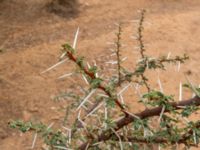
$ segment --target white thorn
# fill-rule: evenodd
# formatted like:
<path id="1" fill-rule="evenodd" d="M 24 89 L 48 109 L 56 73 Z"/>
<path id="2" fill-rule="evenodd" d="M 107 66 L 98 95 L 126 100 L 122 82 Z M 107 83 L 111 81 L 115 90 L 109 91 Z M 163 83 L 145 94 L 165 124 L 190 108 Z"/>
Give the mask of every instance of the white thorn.
<path id="1" fill-rule="evenodd" d="M 97 89 L 93 89 L 85 98 L 78 107 L 77 110 L 79 110 L 84 103 L 92 96 L 92 93 L 93 95 L 96 90 Z"/>
<path id="2" fill-rule="evenodd" d="M 136 115 L 129 112 L 125 111 L 126 113 L 133 117 L 137 119 L 140 119 L 140 117 Z"/>
<path id="3" fill-rule="evenodd" d="M 61 56 L 59 57 L 60 59 L 61 61 L 62 59 L 67 53 L 68 52 L 63 52 Z"/>
<path id="4" fill-rule="evenodd" d="M 95 60 L 93 60 L 94 66 L 97 66 L 97 64 Z"/>
<path id="5" fill-rule="evenodd" d="M 89 113 L 86 117 L 90 116 L 91 115 L 103 105 L 103 103 L 100 104 Z"/>
<path id="6" fill-rule="evenodd" d="M 44 71 L 40 73 L 42 74 L 49 71 L 58 66 L 62 64 L 69 59 L 67 58 L 63 60 L 50 67 Z M 78 37 L 79 31 L 79 26 L 76 32 L 73 44 L 72 48 L 73 47 L 75 50 L 76 46 Z M 61 58 L 61 59 L 65 56 L 66 52 L 62 54 L 60 58 Z"/>
<path id="7" fill-rule="evenodd" d="M 71 76 L 72 75 L 74 74 L 72 73 L 67 73 L 69 74 L 65 74 L 59 77 L 58 79 L 60 79 Z"/>
<path id="8" fill-rule="evenodd" d="M 177 71 L 178 73 L 180 70 L 181 66 L 181 62 L 178 62 Z"/>
<path id="9" fill-rule="evenodd" d="M 113 57 L 111 56 L 116 56 L 116 53 L 113 53 L 109 56 Z"/>
<path id="10" fill-rule="evenodd" d="M 200 94 L 199 93 L 194 86 L 188 77 L 187 75 L 186 78 L 187 81 L 190 85 L 192 89 L 196 96 L 197 95 L 199 98 L 200 96 Z"/>
<path id="11" fill-rule="evenodd" d="M 165 106 L 163 106 L 159 117 L 158 122 L 160 122 L 162 118 L 163 114 L 165 110 Z"/>
<path id="12" fill-rule="evenodd" d="M 96 61 L 94 60 L 93 59 L 94 66 L 97 67 Z M 98 78 L 99 77 L 98 73 L 96 71 L 95 76 Z"/>
<path id="13" fill-rule="evenodd" d="M 66 127 L 63 126 L 61 127 L 69 132 L 71 129 L 70 129 Z"/>
<path id="14" fill-rule="evenodd" d="M 106 121 L 108 118 L 108 109 L 106 105 L 106 103 L 104 103 L 105 111 L 104 109 L 105 113 L 105 117 L 104 117 Z"/>
<path id="15" fill-rule="evenodd" d="M 135 46 L 134 49 L 137 50 L 141 48 L 139 46 Z"/>
<path id="16" fill-rule="evenodd" d="M 35 133 L 34 138 L 32 144 L 31 149 L 34 149 L 37 137 L 37 133 Z"/>
<path id="17" fill-rule="evenodd" d="M 130 82 L 127 86 L 126 86 L 120 91 L 119 92 L 117 95 L 119 96 L 120 95 L 125 91 L 126 91 L 131 84 Z"/>
<path id="18" fill-rule="evenodd" d="M 69 139 L 68 142 L 70 145 L 71 141 L 71 129 L 70 129 L 66 127 L 62 126 L 63 129 L 67 130 Z"/>
<path id="19" fill-rule="evenodd" d="M 143 136 L 146 137 L 147 135 L 147 130 L 148 129 L 144 128 L 144 132 Z"/>
<path id="20" fill-rule="evenodd" d="M 120 96 L 121 102 L 122 104 L 126 104 L 124 103 L 124 99 L 122 95 L 122 94 L 118 95 Z"/>
<path id="21" fill-rule="evenodd" d="M 118 138 L 119 140 L 120 150 L 123 150 L 123 146 L 122 143 L 121 138 L 117 132 L 112 128 L 111 129 L 115 134 Z"/>
<path id="22" fill-rule="evenodd" d="M 85 127 L 87 124 L 81 120 L 80 115 L 81 117 L 81 110 L 80 108 L 78 115 L 78 122 L 79 120 L 81 124 Z"/>
<path id="23" fill-rule="evenodd" d="M 167 59 L 169 59 L 171 55 L 171 52 L 169 52 L 167 56 Z"/>
<path id="24" fill-rule="evenodd" d="M 142 97 L 142 95 L 140 91 L 140 85 L 138 84 L 134 85 L 136 84 L 131 84 L 134 89 L 135 87 L 136 92 L 134 93 L 137 93 L 139 97 Z"/>
<path id="25" fill-rule="evenodd" d="M 132 39 L 137 40 L 138 40 L 138 36 L 131 36 Z"/>
<path id="26" fill-rule="evenodd" d="M 86 150 L 88 150 L 90 143 L 88 143 L 85 149 Z"/>
<path id="27" fill-rule="evenodd" d="M 99 144 L 103 142 L 96 142 L 98 143 L 94 143 L 93 146 L 99 145 Z"/>
<path id="28" fill-rule="evenodd" d="M 73 49 L 76 49 L 77 41 L 79 33 L 79 27 L 78 27 L 76 32 L 73 44 L 72 48 L 73 46 Z"/>
<path id="29" fill-rule="evenodd" d="M 91 66 L 90 65 L 87 61 L 87 65 L 90 70 Z"/>
<path id="30" fill-rule="evenodd" d="M 53 146 L 54 148 L 62 150 L 73 150 L 62 146 Z"/>
<path id="31" fill-rule="evenodd" d="M 113 65 L 119 63 L 116 61 L 109 61 L 107 62 L 106 62 L 108 65 L 109 63 Z"/>
<path id="32" fill-rule="evenodd" d="M 102 94 L 98 94 L 98 96 L 106 97 L 110 97 L 108 95 Z"/>
<path id="33" fill-rule="evenodd" d="M 54 122 L 52 122 L 47 128 L 47 130 L 51 128 L 54 124 Z"/>
<path id="34" fill-rule="evenodd" d="M 86 78 L 85 75 L 82 74 L 82 76 L 83 78 L 87 85 L 88 84 L 89 86 L 89 83 Z"/>
<path id="35" fill-rule="evenodd" d="M 177 108 L 185 109 L 187 107 L 185 106 L 177 106 Z"/>
<path id="36" fill-rule="evenodd" d="M 86 106 L 82 105 L 82 106 L 87 112 L 88 108 Z"/>
<path id="37" fill-rule="evenodd" d="M 118 23 L 114 23 L 114 25 L 119 26 L 121 25 Z"/>
<path id="38" fill-rule="evenodd" d="M 146 63 L 147 69 L 149 69 L 149 62 L 147 60 Z"/>
<path id="39" fill-rule="evenodd" d="M 193 91 L 192 96 L 193 99 L 196 95 Z"/>
<path id="40" fill-rule="evenodd" d="M 159 143 L 158 148 L 158 150 L 161 150 L 161 147 Z"/>
<path id="41" fill-rule="evenodd" d="M 126 60 L 127 58 L 128 57 L 123 57 L 125 58 L 122 58 L 121 62 L 122 60 L 122 62 Z"/>
<path id="42" fill-rule="evenodd" d="M 193 133 L 194 143 L 197 144 L 196 132 L 193 130 Z"/>
<path id="43" fill-rule="evenodd" d="M 116 50 L 112 49 L 108 49 L 112 52 L 116 52 Z"/>
<path id="44" fill-rule="evenodd" d="M 55 64 L 42 72 L 40 73 L 42 74 L 49 71 L 62 64 L 68 60 L 68 58 L 65 59 Z"/>
<path id="45" fill-rule="evenodd" d="M 188 119 L 184 117 L 185 120 L 188 124 L 190 121 Z"/>
<path id="46" fill-rule="evenodd" d="M 180 81 L 179 88 L 179 101 L 182 101 L 182 83 Z"/>
<path id="47" fill-rule="evenodd" d="M 161 92 L 163 93 L 164 92 L 161 81 L 159 75 L 158 76 L 158 84 Z"/>

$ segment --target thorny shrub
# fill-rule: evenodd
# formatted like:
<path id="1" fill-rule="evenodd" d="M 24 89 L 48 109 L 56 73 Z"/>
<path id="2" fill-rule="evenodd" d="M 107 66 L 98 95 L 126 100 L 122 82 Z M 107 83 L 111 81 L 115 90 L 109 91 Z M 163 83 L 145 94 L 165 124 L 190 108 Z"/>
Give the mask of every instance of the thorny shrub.
<path id="1" fill-rule="evenodd" d="M 18 129 L 23 132 L 34 132 L 41 135 L 49 150 L 70 149 L 78 149 L 82 150 L 89 149 L 119 149 L 123 150 L 132 149 L 138 150 L 144 145 L 148 146 L 157 145 L 159 148 L 166 147 L 176 148 L 180 145 L 188 148 L 193 146 L 198 147 L 200 136 L 200 120 L 191 121 L 187 118 L 199 110 L 200 100 L 200 88 L 198 88 L 189 82 L 183 86 L 190 89 L 197 95 L 188 100 L 176 101 L 173 95 L 167 95 L 161 91 L 155 90 L 150 86 L 148 77 L 145 74 L 147 70 L 153 70 L 160 69 L 165 70 L 167 64 L 171 63 L 175 64 L 180 63 L 184 63 L 189 57 L 185 55 L 172 58 L 165 56 L 156 58 L 146 55 L 143 40 L 143 25 L 145 13 L 145 10 L 142 10 L 139 22 L 137 39 L 139 44 L 139 49 L 140 59 L 136 65 L 135 70 L 132 72 L 122 66 L 121 53 L 121 35 L 122 29 L 120 24 L 117 32 L 116 49 L 115 53 L 117 60 L 117 75 L 113 75 L 109 81 L 105 81 L 104 78 L 98 75 L 99 69 L 97 65 L 87 66 L 83 57 L 77 56 L 76 52 L 75 45 L 64 44 L 62 47 L 62 51 L 61 62 L 60 62 L 49 69 L 47 71 L 66 61 L 67 59 L 73 62 L 79 69 L 78 73 L 84 78 L 89 88 L 85 91 L 84 96 L 78 95 L 74 92 L 66 93 L 59 96 L 56 98 L 63 97 L 71 102 L 66 109 L 66 113 L 62 129 L 54 130 L 52 128 L 41 123 L 37 124 L 37 123 L 19 121 L 12 121 L 9 123 L 10 127 Z M 130 86 L 134 84 L 146 88 L 146 93 L 141 93 L 141 97 L 137 101 L 145 106 L 145 110 L 134 114 L 128 111 L 128 106 L 120 99 L 120 95 Z M 69 115 L 73 115 L 74 121 L 68 118 Z M 156 126 L 151 124 L 155 123 L 155 118 L 157 118 Z M 77 34 L 76 36 L 75 42 L 77 39 Z"/>

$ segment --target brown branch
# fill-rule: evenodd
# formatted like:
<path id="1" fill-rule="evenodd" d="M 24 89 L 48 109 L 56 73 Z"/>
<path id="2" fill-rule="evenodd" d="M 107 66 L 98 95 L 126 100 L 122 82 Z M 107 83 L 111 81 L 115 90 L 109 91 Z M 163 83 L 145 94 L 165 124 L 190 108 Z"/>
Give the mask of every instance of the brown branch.
<path id="1" fill-rule="evenodd" d="M 146 62 L 148 63 L 146 57 L 144 53 L 146 51 L 145 48 L 143 40 L 143 32 L 144 28 L 143 26 L 144 22 L 144 18 L 146 10 L 145 9 L 141 10 L 141 16 L 139 21 L 138 32 L 137 30 L 138 34 L 138 39 L 140 51 L 141 58 L 145 60 L 145 71 L 147 67 Z M 149 80 L 144 76 L 144 72 L 140 75 L 143 82 L 148 92 L 152 91 L 151 90 L 151 89 L 147 81 Z"/>
<path id="2" fill-rule="evenodd" d="M 116 136 L 114 139 L 110 139 L 112 140 L 119 141 L 119 137 L 120 137 L 120 140 L 124 142 L 139 143 L 143 143 L 145 144 L 154 142 L 152 143 L 157 144 L 177 144 L 175 143 L 180 144 L 184 144 L 188 146 L 192 146 L 196 147 L 198 146 L 197 144 L 187 143 L 188 138 L 183 137 L 176 141 L 172 141 L 170 142 L 169 140 L 162 138 L 155 138 L 149 141 L 148 139 L 141 137 L 129 137 L 119 136 L 118 139 Z M 193 134 L 189 135 L 192 136 L 192 135 Z"/>
<path id="3" fill-rule="evenodd" d="M 111 140 L 119 141 L 119 137 L 120 137 L 120 140 L 124 142 L 141 143 L 147 143 L 164 144 L 176 144 L 176 143 L 180 144 L 184 144 L 188 146 L 196 146 L 197 148 L 198 144 L 188 143 L 187 139 L 188 141 L 193 135 L 193 129 L 191 129 L 185 133 L 181 136 L 181 138 L 176 141 L 170 141 L 164 138 L 158 137 L 151 137 L 153 138 L 149 137 L 148 138 L 142 137 L 126 137 L 122 135 L 118 135 L 120 136 L 118 137 L 114 136 Z M 196 128 L 200 128 L 200 122 L 197 122 L 195 126 L 193 127 Z M 152 140 L 149 140 L 150 139 Z"/>
<path id="4" fill-rule="evenodd" d="M 151 109 L 147 109 L 139 113 L 133 114 L 136 116 L 140 118 L 141 119 L 143 119 L 155 116 L 159 116 L 162 110 L 162 106 Z M 193 105 L 199 106 L 200 104 L 200 97 L 197 97 L 197 96 L 193 98 L 188 100 L 181 101 L 177 103 L 176 102 L 170 103 L 170 104 L 173 108 L 177 110 L 182 108 L 179 106 L 187 106 L 195 104 Z M 114 130 L 116 131 L 136 120 L 138 118 L 136 118 L 130 114 L 129 114 L 125 116 L 120 120 L 116 122 L 115 121 L 116 126 Z M 97 141 L 96 142 L 106 141 L 108 140 L 114 135 L 112 130 L 110 129 L 107 130 L 98 136 L 98 138 L 93 141 Z M 77 149 L 84 150 L 88 144 L 92 144 L 92 142 L 87 142 L 83 144 Z M 164 113 L 168 112 L 171 110 L 165 109 Z"/>
<path id="5" fill-rule="evenodd" d="M 80 65 L 82 64 L 77 63 L 77 59 L 73 54 L 72 52 L 68 51 L 67 50 L 67 54 L 68 58 L 79 66 L 79 68 L 81 68 L 85 74 L 87 74 L 91 79 L 95 79 L 96 78 L 95 73 L 91 72 L 87 69 L 84 67 Z M 126 110 L 125 112 L 123 105 L 119 102 L 119 100 L 118 99 L 115 99 L 115 102 L 116 104 L 126 116 L 127 116 Z M 101 89 L 103 91 L 110 97 L 112 97 L 111 93 L 108 91 L 107 91 L 105 87 L 101 85 L 100 84 L 97 88 Z M 85 118 L 87 115 L 88 114 L 94 109 L 96 108 L 97 105 L 98 107 L 99 102 L 98 102 L 93 105 L 95 106 L 92 106 L 91 110 L 88 112 L 87 113 L 83 118 L 83 122 L 85 119 Z M 82 128 L 82 124 L 77 120 L 75 122 L 75 126 L 78 128 Z M 72 132 L 72 137 L 74 134 L 77 130 L 78 129 L 73 129 Z"/>
<path id="6" fill-rule="evenodd" d="M 149 93 L 151 90 L 151 89 L 147 81 L 149 80 L 143 75 L 145 74 L 141 74 L 142 81 L 143 81 L 146 88 Z M 146 66 L 145 67 L 146 69 Z"/>
<path id="7" fill-rule="evenodd" d="M 89 72 L 86 68 L 81 66 L 81 64 L 77 63 L 77 58 L 75 58 L 75 57 L 71 52 L 67 51 L 67 55 L 69 58 L 71 60 L 77 64 L 84 72 L 86 74 L 92 78 L 93 79 L 95 79 L 95 74 L 93 72 Z"/>
<path id="8" fill-rule="evenodd" d="M 67 55 L 69 59 L 76 63 L 84 72 L 86 74 L 92 79 L 95 79 L 96 78 L 94 73 L 89 71 L 87 70 L 89 69 L 85 69 L 87 68 L 81 66 L 81 64 L 77 63 L 77 58 L 75 58 L 75 56 L 69 51 L 67 51 Z M 128 115 L 124 109 L 123 105 L 120 103 L 118 99 L 116 99 L 114 100 L 116 104 L 121 110 L 125 115 Z M 112 97 L 111 93 L 108 91 L 107 91 L 105 87 L 101 85 L 100 84 L 97 88 L 101 89 L 103 91 L 110 97 Z"/>

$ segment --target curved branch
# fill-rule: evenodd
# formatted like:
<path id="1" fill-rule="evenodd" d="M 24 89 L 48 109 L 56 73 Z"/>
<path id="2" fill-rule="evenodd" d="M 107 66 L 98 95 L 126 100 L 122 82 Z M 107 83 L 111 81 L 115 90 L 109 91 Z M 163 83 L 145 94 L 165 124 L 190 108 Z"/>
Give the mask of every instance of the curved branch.
<path id="1" fill-rule="evenodd" d="M 125 126 L 126 126 L 137 119 L 135 116 L 140 117 L 138 118 L 143 119 L 155 116 L 159 116 L 162 110 L 162 106 L 151 109 L 147 109 L 139 113 L 137 113 L 133 115 L 129 114 L 125 116 L 121 119 L 118 121 L 114 123 L 116 124 L 115 131 L 116 131 L 120 129 Z M 197 96 L 193 98 L 188 100 L 181 101 L 177 103 L 176 102 L 170 103 L 171 106 L 177 110 L 182 108 L 179 106 L 185 106 L 194 105 L 199 106 L 200 104 L 200 97 Z M 105 141 L 109 140 L 113 135 L 113 134 L 112 130 L 109 129 L 107 130 L 98 136 L 98 137 L 99 138 L 92 140 L 98 142 Z M 85 150 L 86 146 L 87 146 L 93 142 L 89 142 L 89 141 L 81 145 L 78 149 L 83 150 Z M 164 113 L 168 112 L 171 110 L 165 109 Z"/>
<path id="2" fill-rule="evenodd" d="M 92 79 L 93 79 L 97 78 L 95 77 L 95 73 L 91 72 L 87 69 L 84 67 L 82 67 L 78 62 L 77 64 L 77 59 L 71 52 L 67 51 L 67 54 L 68 58 L 79 66 L 79 68 L 81 68 L 84 72 L 86 74 Z M 116 104 L 126 116 L 127 115 L 129 114 L 126 114 L 125 110 L 123 109 L 125 109 L 123 105 L 122 105 L 118 99 L 116 99 L 114 100 Z M 110 97 L 112 97 L 110 92 L 105 89 L 107 88 L 101 85 L 100 84 L 97 88 L 101 89 L 103 91 Z"/>
<path id="3" fill-rule="evenodd" d="M 188 143 L 187 139 L 188 141 L 192 135 L 193 137 L 193 129 L 191 129 L 185 133 L 181 136 L 181 138 L 176 141 L 170 141 L 164 138 L 158 137 L 152 137 L 150 141 L 149 138 L 141 137 L 124 137 L 123 135 L 119 135 L 121 141 L 125 142 L 140 143 L 148 143 L 152 142 L 156 144 L 176 144 L 176 143 L 180 144 L 184 144 L 190 146 L 196 146 L 197 148 L 198 144 Z M 196 122 L 198 123 L 193 127 L 197 128 L 200 128 L 200 122 Z M 112 137 L 112 140 L 117 141 L 119 141 L 119 138 L 118 137 L 114 137 L 113 139 Z"/>

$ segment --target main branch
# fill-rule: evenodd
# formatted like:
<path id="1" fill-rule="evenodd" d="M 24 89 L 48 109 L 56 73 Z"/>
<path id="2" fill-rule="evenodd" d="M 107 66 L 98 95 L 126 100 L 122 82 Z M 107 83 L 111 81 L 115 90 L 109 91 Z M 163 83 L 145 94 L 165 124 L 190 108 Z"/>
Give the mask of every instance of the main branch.
<path id="1" fill-rule="evenodd" d="M 155 116 L 159 116 L 162 110 L 162 106 L 151 109 L 147 109 L 139 113 L 134 114 L 134 117 L 133 115 L 129 114 L 125 116 L 120 120 L 114 123 L 116 124 L 115 131 L 119 130 L 120 129 L 125 126 L 126 126 L 131 123 L 137 119 L 139 119 L 135 117 L 135 116 L 140 117 L 138 118 L 143 119 Z M 90 147 L 93 141 L 98 142 L 106 141 L 110 139 L 112 136 L 116 136 L 115 135 L 111 129 L 109 129 L 107 130 L 98 136 L 99 137 L 91 142 L 89 142 L 89 141 L 83 144 L 78 148 L 81 150 L 85 150 L 85 148 L 89 145 Z M 197 97 L 197 96 L 193 98 L 188 100 L 181 101 L 177 103 L 175 102 L 169 104 L 176 110 L 181 109 L 181 106 L 187 106 L 194 105 L 199 106 L 200 104 L 200 97 Z M 171 110 L 165 109 L 164 112 L 165 113 L 170 111 Z"/>

